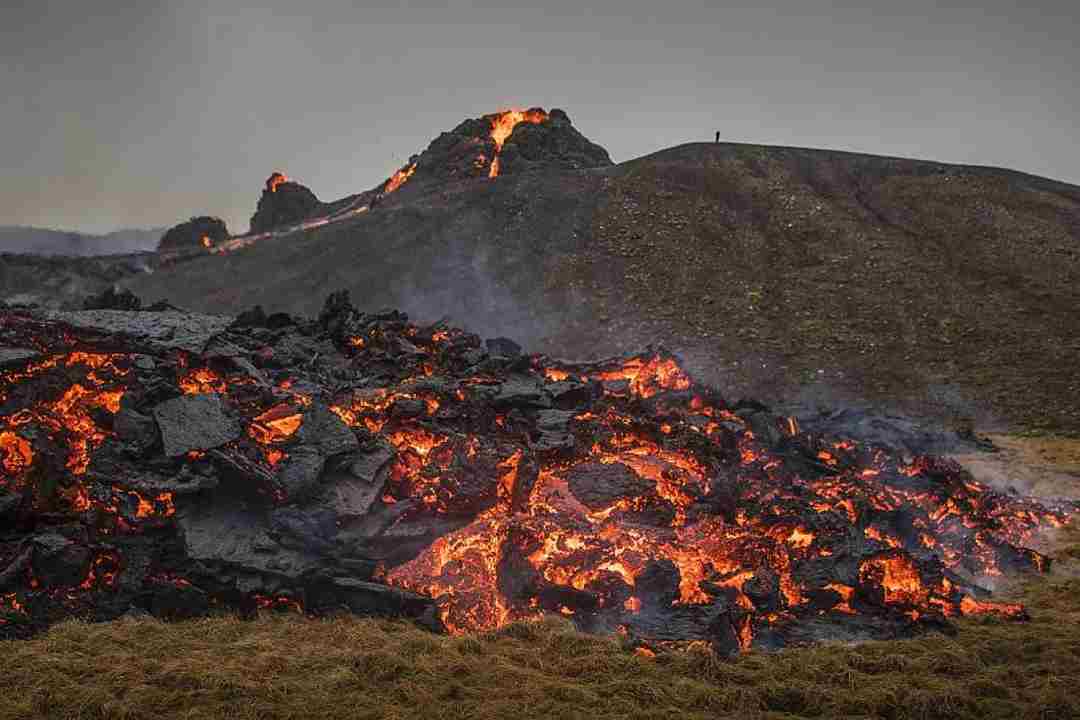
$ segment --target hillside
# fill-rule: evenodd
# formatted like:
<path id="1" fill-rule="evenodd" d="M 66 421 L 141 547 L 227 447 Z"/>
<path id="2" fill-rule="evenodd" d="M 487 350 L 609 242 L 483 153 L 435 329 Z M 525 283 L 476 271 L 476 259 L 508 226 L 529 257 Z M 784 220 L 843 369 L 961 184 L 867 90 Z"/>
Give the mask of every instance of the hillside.
<path id="1" fill-rule="evenodd" d="M 201 258 L 125 282 L 147 301 L 162 299 L 203 312 L 236 312 L 251 306 L 311 314 L 327 291 L 345 287 L 364 310 L 394 305 L 424 320 L 447 316 L 484 336 L 509 335 L 527 342 L 531 350 L 586 359 L 660 340 L 683 355 L 701 376 L 737 393 L 807 402 L 864 398 L 938 414 L 948 420 L 1080 431 L 1080 384 L 1073 371 L 1080 359 L 1080 188 L 1011 171 L 817 150 L 726 144 L 689 144 L 613 166 L 582 170 L 543 168 L 497 177 L 448 179 L 442 183 L 406 183 L 369 213 L 287 237 L 273 237 L 228 255 Z"/>

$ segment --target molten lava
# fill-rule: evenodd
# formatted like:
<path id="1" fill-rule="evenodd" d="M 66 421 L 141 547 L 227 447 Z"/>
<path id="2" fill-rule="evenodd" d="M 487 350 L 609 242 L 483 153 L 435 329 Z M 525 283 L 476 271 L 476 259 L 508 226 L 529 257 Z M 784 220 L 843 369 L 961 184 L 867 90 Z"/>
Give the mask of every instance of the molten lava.
<path id="1" fill-rule="evenodd" d="M 416 171 L 416 164 L 413 163 L 396 171 L 392 177 L 387 180 L 382 191 L 384 195 L 392 193 L 398 189 L 408 181 Z"/>
<path id="2" fill-rule="evenodd" d="M 783 472 L 784 461 L 757 440 L 740 417 L 689 392 L 693 383 L 672 357 L 657 355 L 632 358 L 614 367 L 589 371 L 539 364 L 536 371 L 547 382 L 565 382 L 578 375 L 605 383 L 604 412 L 584 412 L 574 418 L 582 433 L 595 438 L 586 453 L 544 461 L 525 495 L 520 490 L 520 453 L 499 476 L 495 502 L 465 527 L 439 539 L 417 558 L 387 571 L 388 582 L 442 599 L 442 620 L 452 631 L 486 629 L 553 611 L 588 624 L 622 622 L 635 626 L 634 616 L 648 617 L 657 608 L 652 576 L 669 562 L 674 593 L 659 606 L 714 607 L 727 598 L 733 642 L 750 648 L 759 629 L 819 613 L 836 613 L 838 618 L 868 611 L 868 599 L 855 606 L 856 588 L 838 576 L 824 583 L 809 571 L 817 563 L 842 558 L 846 540 L 836 530 L 881 514 L 881 522 L 866 528 L 866 537 L 883 549 L 861 563 L 857 582 L 864 595 L 909 621 L 927 617 L 989 612 L 1016 616 L 1013 606 L 973 600 L 961 587 L 917 564 L 912 553 L 934 552 L 951 569 L 974 576 L 996 572 L 997 549 L 966 559 L 961 551 L 972 527 L 981 524 L 988 507 L 1011 502 L 976 482 L 963 485 L 968 511 L 952 505 L 966 521 L 960 534 L 951 529 L 948 499 L 924 479 L 925 464 L 915 472 L 874 452 L 871 467 L 859 467 L 865 452 L 850 441 L 837 442 L 815 453 L 829 473 L 816 479 Z M 432 512 L 445 514 L 455 501 L 445 496 L 448 469 L 458 461 L 447 439 L 425 433 L 395 431 L 384 421 L 391 444 L 416 455 L 394 473 L 394 503 L 413 497 Z M 734 448 L 740 480 L 728 491 L 715 466 L 686 445 L 698 433 L 726 445 L 730 437 L 712 417 L 740 427 Z M 574 476 L 586 467 L 622 467 L 615 476 L 634 478 L 635 491 L 627 489 L 599 506 L 578 499 Z M 1012 512 L 1009 536 L 1018 541 L 1061 519 L 1055 512 Z M 741 487 L 740 510 L 728 518 L 703 511 L 703 499 Z M 522 603 L 504 589 L 508 566 L 531 578 Z M 668 396 L 657 409 L 663 420 L 633 414 L 632 402 Z M 925 530 L 913 538 L 887 520 L 899 512 L 914 513 L 913 523 Z M 777 429 L 799 439 L 797 421 L 784 417 Z M 1000 548 L 1000 533 L 988 531 L 987 547 Z M 495 425 L 505 430 L 507 420 L 499 414 Z M 772 582 L 771 600 L 761 597 Z"/>
<path id="3" fill-rule="evenodd" d="M 224 393 L 227 387 L 222 378 L 209 368 L 197 368 L 186 373 L 179 379 L 179 385 L 183 392 L 187 394 Z"/>
<path id="4" fill-rule="evenodd" d="M 28 469 L 33 461 L 33 453 L 30 443 L 23 438 L 11 431 L 2 431 L 0 435 L 0 451 L 2 451 L 2 465 L 6 475 L 12 476 L 16 475 Z"/>
<path id="5" fill-rule="evenodd" d="M 726 403 L 715 390 L 694 383 L 675 357 L 662 350 L 592 363 L 562 363 L 543 356 L 511 358 L 483 354 L 479 337 L 441 327 L 417 327 L 393 312 L 370 317 L 350 309 L 320 322 L 275 329 L 232 327 L 206 356 L 167 350 L 148 365 L 135 354 L 77 351 L 72 331 L 8 316 L 8 329 L 27 346 L 53 349 L 18 369 L 0 373 L 0 493 L 20 493 L 19 512 L 35 513 L 28 528 L 59 523 L 80 529 L 40 541 L 60 565 L 20 569 L 18 595 L 0 597 L 0 611 L 57 618 L 81 603 L 103 603 L 126 592 L 155 594 L 164 610 L 209 600 L 246 607 L 316 612 L 342 606 L 326 578 L 287 577 L 288 556 L 311 543 L 338 563 L 334 582 L 371 602 L 389 592 L 394 610 L 420 596 L 451 632 L 485 630 L 555 612 L 585 630 L 622 632 L 652 643 L 706 641 L 728 652 L 805 639 L 808 628 L 855 628 L 853 635 L 888 637 L 960 616 L 987 613 L 1023 618 L 1023 607 L 988 601 L 977 580 L 1019 569 L 1046 570 L 1049 559 L 1026 547 L 1042 530 L 1069 523 L 1077 508 L 996 492 L 949 460 L 921 456 L 909 461 L 878 448 L 802 432 L 796 420 Z M 195 573 L 213 573 L 214 563 L 182 557 L 176 527 L 220 514 L 241 537 L 233 547 L 206 531 L 197 542 L 232 553 L 204 583 Z M 221 418 L 186 417 L 177 429 L 158 403 L 205 408 L 212 399 Z M 168 434 L 220 437 L 216 444 L 191 442 L 166 458 L 161 450 Z M 302 347 L 317 348 L 310 360 L 284 365 L 280 358 L 303 355 Z"/>
<path id="6" fill-rule="evenodd" d="M 500 167 L 500 155 L 504 144 L 519 124 L 523 123 L 540 124 L 550 119 L 546 112 L 538 109 L 529 110 L 514 110 L 504 111 L 490 116 L 492 128 L 490 136 L 495 145 L 495 152 L 489 170 L 489 177 L 493 178 L 499 175 Z"/>
<path id="7" fill-rule="evenodd" d="M 280 172 L 275 172 L 266 180 L 265 187 L 267 192 L 276 192 L 280 185 L 289 182 L 289 178 L 284 174 Z"/>
<path id="8" fill-rule="evenodd" d="M 270 444 L 284 441 L 293 435 L 302 423 L 302 414 L 298 412 L 289 404 L 281 404 L 261 414 L 254 418 L 248 428 L 248 433 L 254 441 L 264 444 Z"/>

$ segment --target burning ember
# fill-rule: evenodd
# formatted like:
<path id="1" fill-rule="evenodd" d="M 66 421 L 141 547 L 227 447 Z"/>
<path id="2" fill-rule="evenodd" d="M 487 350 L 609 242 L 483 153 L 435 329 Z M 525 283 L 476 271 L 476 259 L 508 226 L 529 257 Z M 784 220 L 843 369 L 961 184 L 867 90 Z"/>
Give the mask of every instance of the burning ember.
<path id="1" fill-rule="evenodd" d="M 513 110 L 505 111 L 489 116 L 492 126 L 490 137 L 495 144 L 495 152 L 489 170 L 489 177 L 493 178 L 499 175 L 500 165 L 500 153 L 505 142 L 519 124 L 524 123 L 539 124 L 548 120 L 548 113 L 538 109 L 531 110 Z"/>
<path id="2" fill-rule="evenodd" d="M 1023 618 L 1023 607 L 992 602 L 979 581 L 1008 572 L 1047 569 L 1050 559 L 1026 547 L 1040 531 L 1070 522 L 1077 505 L 1006 495 L 978 482 L 953 461 L 923 455 L 909 461 L 880 448 L 803 432 L 795 419 L 773 415 L 757 404 L 729 404 L 715 390 L 694 383 L 673 355 L 659 349 L 597 363 L 563 363 L 543 356 L 521 357 L 504 344 L 485 354 L 478 337 L 450 328 L 416 326 L 398 312 L 364 316 L 334 294 L 318 320 L 264 328 L 237 325 L 206 339 L 206 353 L 182 352 L 132 339 L 126 353 L 122 333 L 80 329 L 78 312 L 63 322 L 8 312 L 1 317 L 7 335 L 43 353 L 0 376 L 0 520 L 19 531 L 0 539 L 0 634 L 27 632 L 64 616 L 117 617 L 134 603 L 165 618 L 205 614 L 212 605 L 318 613 L 347 606 L 358 612 L 409 616 L 453 633 L 487 629 L 556 612 L 588 631 L 625 633 L 657 648 L 671 642 L 706 642 L 722 654 L 827 639 L 897 638 L 971 613 Z"/>

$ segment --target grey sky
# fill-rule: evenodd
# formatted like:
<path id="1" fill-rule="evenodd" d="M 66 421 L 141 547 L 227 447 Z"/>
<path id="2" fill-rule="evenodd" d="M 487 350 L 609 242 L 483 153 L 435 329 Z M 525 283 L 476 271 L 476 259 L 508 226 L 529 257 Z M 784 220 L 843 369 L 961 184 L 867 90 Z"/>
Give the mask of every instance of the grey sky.
<path id="1" fill-rule="evenodd" d="M 233 232 L 245 231 L 263 180 L 273 169 L 283 170 L 328 200 L 371 187 L 459 120 L 510 106 L 563 107 L 579 129 L 621 161 L 685 141 L 710 140 L 717 129 L 725 140 L 841 149 L 1008 167 L 1080 184 L 1080 91 L 1080 13 L 1074 2 L 984 2 L 979 8 L 916 0 L 852 4 L 819 0 L 765 1 L 744 8 L 686 0 L 548 0 L 523 9 L 492 2 L 400 2 L 384 5 L 333 0 L 276 0 L 259 6 L 232 0 L 141 2 L 37 0 L 21 9 L 0 9 L 0 222 L 100 231 L 122 226 L 168 225 L 201 212 L 223 216 Z"/>

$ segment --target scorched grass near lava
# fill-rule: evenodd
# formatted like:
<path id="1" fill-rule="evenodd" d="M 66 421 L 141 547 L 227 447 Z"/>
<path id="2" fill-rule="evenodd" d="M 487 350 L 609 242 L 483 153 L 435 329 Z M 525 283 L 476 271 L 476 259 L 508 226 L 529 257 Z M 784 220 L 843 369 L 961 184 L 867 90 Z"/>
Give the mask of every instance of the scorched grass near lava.
<path id="1" fill-rule="evenodd" d="M 841 438 L 814 437 L 755 403 L 728 404 L 716 390 L 695 384 L 662 348 L 608 361 L 577 364 L 518 354 L 512 343 L 497 341 L 484 353 L 478 337 L 452 328 L 416 326 L 399 314 L 363 315 L 335 295 L 317 322 L 241 321 L 211 339 L 202 353 L 154 350 L 139 342 L 8 312 L 4 332 L 44 355 L 3 375 L 0 444 L 8 523 L 0 576 L 6 627 L 16 633 L 75 614 L 106 619 L 133 605 L 167 616 L 214 607 L 279 607 L 317 614 L 348 605 L 366 612 L 414 615 L 436 608 L 426 621 L 456 633 L 491 629 L 556 612 L 583 630 L 624 634 L 643 647 L 702 641 L 722 654 L 839 638 L 890 638 L 948 624 L 949 618 L 977 614 L 1023 617 L 1022 606 L 991 602 L 978 581 L 1010 571 L 1047 568 L 1048 558 L 1026 547 L 1040 530 L 1063 526 L 1076 507 L 1003 494 L 977 482 L 957 464 L 931 456 L 906 459 Z M 183 396 L 220 417 L 209 442 L 161 450 L 168 408 L 184 407 Z M 227 514 L 237 533 L 266 526 L 254 555 L 239 557 L 200 547 L 201 522 L 216 513 Z M 298 343 L 322 343 L 313 360 L 288 360 Z M 341 478 L 345 467 L 369 485 Z M 127 427 L 144 417 L 144 433 Z"/>

